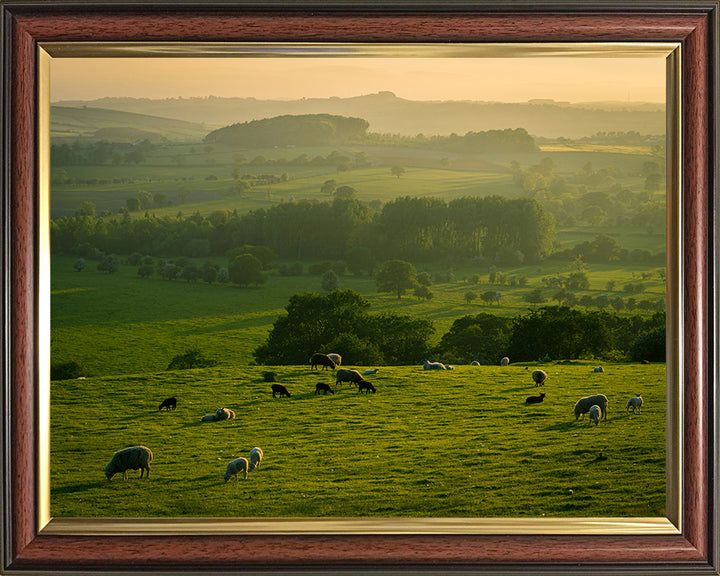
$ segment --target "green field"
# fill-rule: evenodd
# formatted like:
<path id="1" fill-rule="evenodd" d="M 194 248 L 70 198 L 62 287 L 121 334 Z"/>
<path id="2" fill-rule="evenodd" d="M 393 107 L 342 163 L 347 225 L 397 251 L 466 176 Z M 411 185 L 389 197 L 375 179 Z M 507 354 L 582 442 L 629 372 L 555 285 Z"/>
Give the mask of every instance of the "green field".
<path id="1" fill-rule="evenodd" d="M 499 367 L 458 366 L 454 371 L 423 371 L 422 366 L 382 367 L 372 378 L 378 393 L 367 395 L 344 383 L 334 395 L 313 395 L 316 382 L 334 382 L 332 372 L 311 372 L 309 366 L 273 367 L 279 381 L 291 391 L 292 398 L 273 399 L 260 367 L 239 366 L 52 382 L 51 514 L 56 517 L 418 517 L 665 516 L 665 366 L 605 364 L 605 374 L 592 373 L 591 363 L 542 364 L 549 377 L 544 388 L 535 387 L 529 375 L 534 365 Z M 127 482 L 117 475 L 108 483 L 102 471 L 115 450 L 138 444 L 147 445 L 155 454 L 148 480 L 131 471 Z M 571 410 L 578 397 L 603 392 L 609 399 L 609 418 L 596 427 L 587 420 L 576 422 Z M 224 482 L 221 476 L 230 460 L 247 454 L 256 445 L 265 451 L 261 469 L 250 473 L 247 480 Z M 200 423 L 200 417 L 220 406 L 235 410 L 237 418 L 226 422 Z M 637 392 L 646 399 L 640 415 L 625 414 L 626 400 Z M 176 412 L 158 412 L 158 403 L 171 394 L 179 399 Z M 543 388 L 547 395 L 543 404 L 525 405 L 524 399 Z"/>

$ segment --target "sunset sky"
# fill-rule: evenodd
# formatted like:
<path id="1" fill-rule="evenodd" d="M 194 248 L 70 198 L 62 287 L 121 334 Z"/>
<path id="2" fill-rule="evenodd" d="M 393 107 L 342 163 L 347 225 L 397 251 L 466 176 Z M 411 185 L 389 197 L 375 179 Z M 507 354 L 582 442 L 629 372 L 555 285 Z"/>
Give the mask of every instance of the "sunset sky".
<path id="1" fill-rule="evenodd" d="M 282 57 L 166 58 L 53 58 L 51 64 L 51 101 L 88 100 L 110 96 L 147 98 L 199 97 L 211 95 L 222 97 L 254 97 L 260 99 L 294 99 L 306 97 L 347 97 L 386 91 L 390 91 L 403 98 L 415 100 L 474 100 L 520 102 L 538 98 L 577 102 L 608 100 L 628 101 L 665 102 L 665 57 L 577 57 L 450 58 L 382 58 L 354 57 L 350 58 Z"/>

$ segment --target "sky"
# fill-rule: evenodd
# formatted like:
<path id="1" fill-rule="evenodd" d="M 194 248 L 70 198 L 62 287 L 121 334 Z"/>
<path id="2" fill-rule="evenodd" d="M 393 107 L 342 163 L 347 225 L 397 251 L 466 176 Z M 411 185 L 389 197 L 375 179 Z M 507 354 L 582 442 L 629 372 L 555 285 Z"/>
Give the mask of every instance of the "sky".
<path id="1" fill-rule="evenodd" d="M 362 57 L 329 58 L 309 57 L 132 58 L 77 58 L 53 57 L 51 61 L 51 101 L 90 100 L 105 97 L 165 98 L 214 96 L 221 97 L 254 97 L 260 99 L 292 99 L 322 97 L 348 97 L 387 91 L 409 100 L 465 100 L 523 102 L 533 99 L 551 99 L 570 102 L 615 101 L 665 102 L 665 60 L 663 56 L 621 57 L 456 57 L 452 58 L 400 57 Z"/>

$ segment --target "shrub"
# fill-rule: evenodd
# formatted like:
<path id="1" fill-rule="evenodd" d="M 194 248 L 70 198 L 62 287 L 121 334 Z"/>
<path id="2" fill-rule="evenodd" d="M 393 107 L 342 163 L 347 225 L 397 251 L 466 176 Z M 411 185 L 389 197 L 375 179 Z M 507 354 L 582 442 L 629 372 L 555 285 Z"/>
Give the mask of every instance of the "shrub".
<path id="1" fill-rule="evenodd" d="M 82 376 L 86 376 L 87 373 L 84 367 L 79 363 L 75 361 L 71 361 L 63 363 L 55 363 L 51 365 L 51 375 L 50 373 L 51 380 L 61 380 L 76 379 Z"/>
<path id="2" fill-rule="evenodd" d="M 191 349 L 187 350 L 182 354 L 176 355 L 171 361 L 166 370 L 182 370 L 186 369 L 210 367 L 216 365 L 217 360 L 205 357 L 201 351 L 195 347 Z"/>

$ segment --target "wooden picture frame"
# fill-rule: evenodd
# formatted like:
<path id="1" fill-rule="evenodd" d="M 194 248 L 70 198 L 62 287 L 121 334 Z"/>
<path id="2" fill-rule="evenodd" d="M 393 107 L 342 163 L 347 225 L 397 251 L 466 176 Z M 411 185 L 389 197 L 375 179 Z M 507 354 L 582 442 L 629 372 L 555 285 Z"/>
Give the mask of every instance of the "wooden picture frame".
<path id="1" fill-rule="evenodd" d="M 11 0 L 0 3 L 2 22 L 2 228 L 3 290 L 2 567 L 8 574 L 85 572 L 240 573 L 409 573 L 718 574 L 717 391 L 717 179 L 718 1 L 604 2 L 592 5 L 568 2 L 503 3 L 427 2 L 208 2 Z M 42 496 L 38 449 L 43 433 L 41 354 L 38 337 L 43 301 L 39 263 L 39 148 L 43 143 L 47 119 L 38 113 L 38 80 L 43 43 L 71 44 L 109 42 L 214 42 L 499 43 L 656 42 L 677 43 L 680 84 L 678 103 L 681 136 L 670 171 L 679 167 L 680 203 L 675 217 L 682 248 L 676 273 L 681 309 L 677 315 L 678 378 L 682 381 L 679 411 L 682 424 L 679 529 L 674 533 L 561 534 L 487 533 L 408 534 L 258 533 L 194 533 L 179 524 L 176 531 L 128 534 L 56 533 L 44 529 L 39 501 Z"/>

